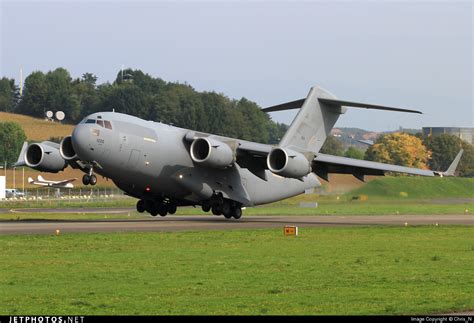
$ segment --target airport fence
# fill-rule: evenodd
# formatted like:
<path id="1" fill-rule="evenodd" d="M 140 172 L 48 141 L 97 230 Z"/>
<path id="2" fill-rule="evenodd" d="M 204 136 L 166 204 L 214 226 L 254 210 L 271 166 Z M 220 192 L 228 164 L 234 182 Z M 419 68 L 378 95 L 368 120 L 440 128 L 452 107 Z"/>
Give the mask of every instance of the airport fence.
<path id="1" fill-rule="evenodd" d="M 98 188 L 88 188 L 66 189 L 48 188 L 26 189 L 23 196 L 11 196 L 4 199 L 0 199 L 0 203 L 5 202 L 37 201 L 52 200 L 74 201 L 83 200 L 93 200 L 95 201 L 102 200 L 130 198 L 117 188 Z"/>

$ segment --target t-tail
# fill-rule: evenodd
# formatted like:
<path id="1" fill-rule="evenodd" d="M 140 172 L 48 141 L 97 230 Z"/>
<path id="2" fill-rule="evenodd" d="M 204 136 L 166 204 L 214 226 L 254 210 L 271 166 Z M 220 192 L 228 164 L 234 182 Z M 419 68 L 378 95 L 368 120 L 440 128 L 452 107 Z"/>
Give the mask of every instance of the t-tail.
<path id="1" fill-rule="evenodd" d="M 347 101 L 338 100 L 334 95 L 318 86 L 315 86 L 310 89 L 308 96 L 304 99 L 289 102 L 263 109 L 264 112 L 270 112 L 294 109 L 299 109 L 299 111 L 286 133 L 279 143 L 279 147 L 292 149 L 296 151 L 305 152 L 318 153 L 341 114 L 343 114 L 347 111 L 346 107 L 362 108 L 413 113 L 421 113 L 420 111 L 405 109 L 369 104 Z"/>

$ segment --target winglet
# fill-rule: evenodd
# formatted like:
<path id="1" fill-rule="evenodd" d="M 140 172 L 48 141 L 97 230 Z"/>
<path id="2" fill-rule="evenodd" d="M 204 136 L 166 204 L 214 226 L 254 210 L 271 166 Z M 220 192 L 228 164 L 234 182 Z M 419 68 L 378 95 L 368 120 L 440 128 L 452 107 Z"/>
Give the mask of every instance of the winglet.
<path id="1" fill-rule="evenodd" d="M 445 172 L 439 172 L 440 176 L 454 176 L 455 171 L 459 163 L 463 153 L 463 149 L 461 149 L 453 161 Z"/>
<path id="2" fill-rule="evenodd" d="M 24 166 L 26 165 L 25 161 L 25 157 L 26 151 L 28 147 L 28 142 L 25 141 L 23 144 L 20 154 L 17 161 L 13 166 L 15 167 Z"/>

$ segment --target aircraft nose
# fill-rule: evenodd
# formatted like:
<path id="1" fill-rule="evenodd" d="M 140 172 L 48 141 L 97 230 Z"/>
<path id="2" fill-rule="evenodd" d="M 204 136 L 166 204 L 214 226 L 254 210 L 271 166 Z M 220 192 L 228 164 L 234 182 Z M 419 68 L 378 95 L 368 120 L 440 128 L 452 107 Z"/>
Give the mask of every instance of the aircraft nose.
<path id="1" fill-rule="evenodd" d="M 88 127 L 86 127 L 83 125 L 77 125 L 74 129 L 71 137 L 72 141 L 72 145 L 75 151 L 79 158 L 83 160 L 87 160 L 90 142 L 89 141 L 90 136 Z"/>

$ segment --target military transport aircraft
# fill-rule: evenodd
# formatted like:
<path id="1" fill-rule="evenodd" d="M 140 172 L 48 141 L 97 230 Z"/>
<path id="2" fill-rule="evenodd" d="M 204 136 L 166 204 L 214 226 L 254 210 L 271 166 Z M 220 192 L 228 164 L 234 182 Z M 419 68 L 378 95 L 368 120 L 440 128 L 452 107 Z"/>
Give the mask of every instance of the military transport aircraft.
<path id="1" fill-rule="evenodd" d="M 398 166 L 323 154 L 319 151 L 337 120 L 350 107 L 416 113 L 422 112 L 339 100 L 325 90 L 315 85 L 306 98 L 263 109 L 266 112 L 294 109 L 300 109 L 288 130 L 278 145 L 269 145 L 204 133 L 146 120 L 124 114 L 112 112 L 101 112 L 92 114 L 83 119 L 74 129 L 72 135 L 64 138 L 60 144 L 47 141 L 25 145 L 16 165 L 25 165 L 44 172 L 59 172 L 69 165 L 86 173 L 81 180 L 86 185 L 96 185 L 98 174 L 110 179 L 127 194 L 138 199 L 136 207 L 139 212 L 149 212 L 152 216 L 174 214 L 179 206 L 201 206 L 203 211 L 239 220 L 242 214 L 241 208 L 269 203 L 301 194 L 307 190 L 321 185 L 318 177 L 327 181 L 331 173 L 351 174 L 363 181 L 365 175 L 383 175 L 387 172 L 395 172 L 426 176 L 453 176 L 462 153 L 458 154 L 448 170 L 444 172 Z"/>

